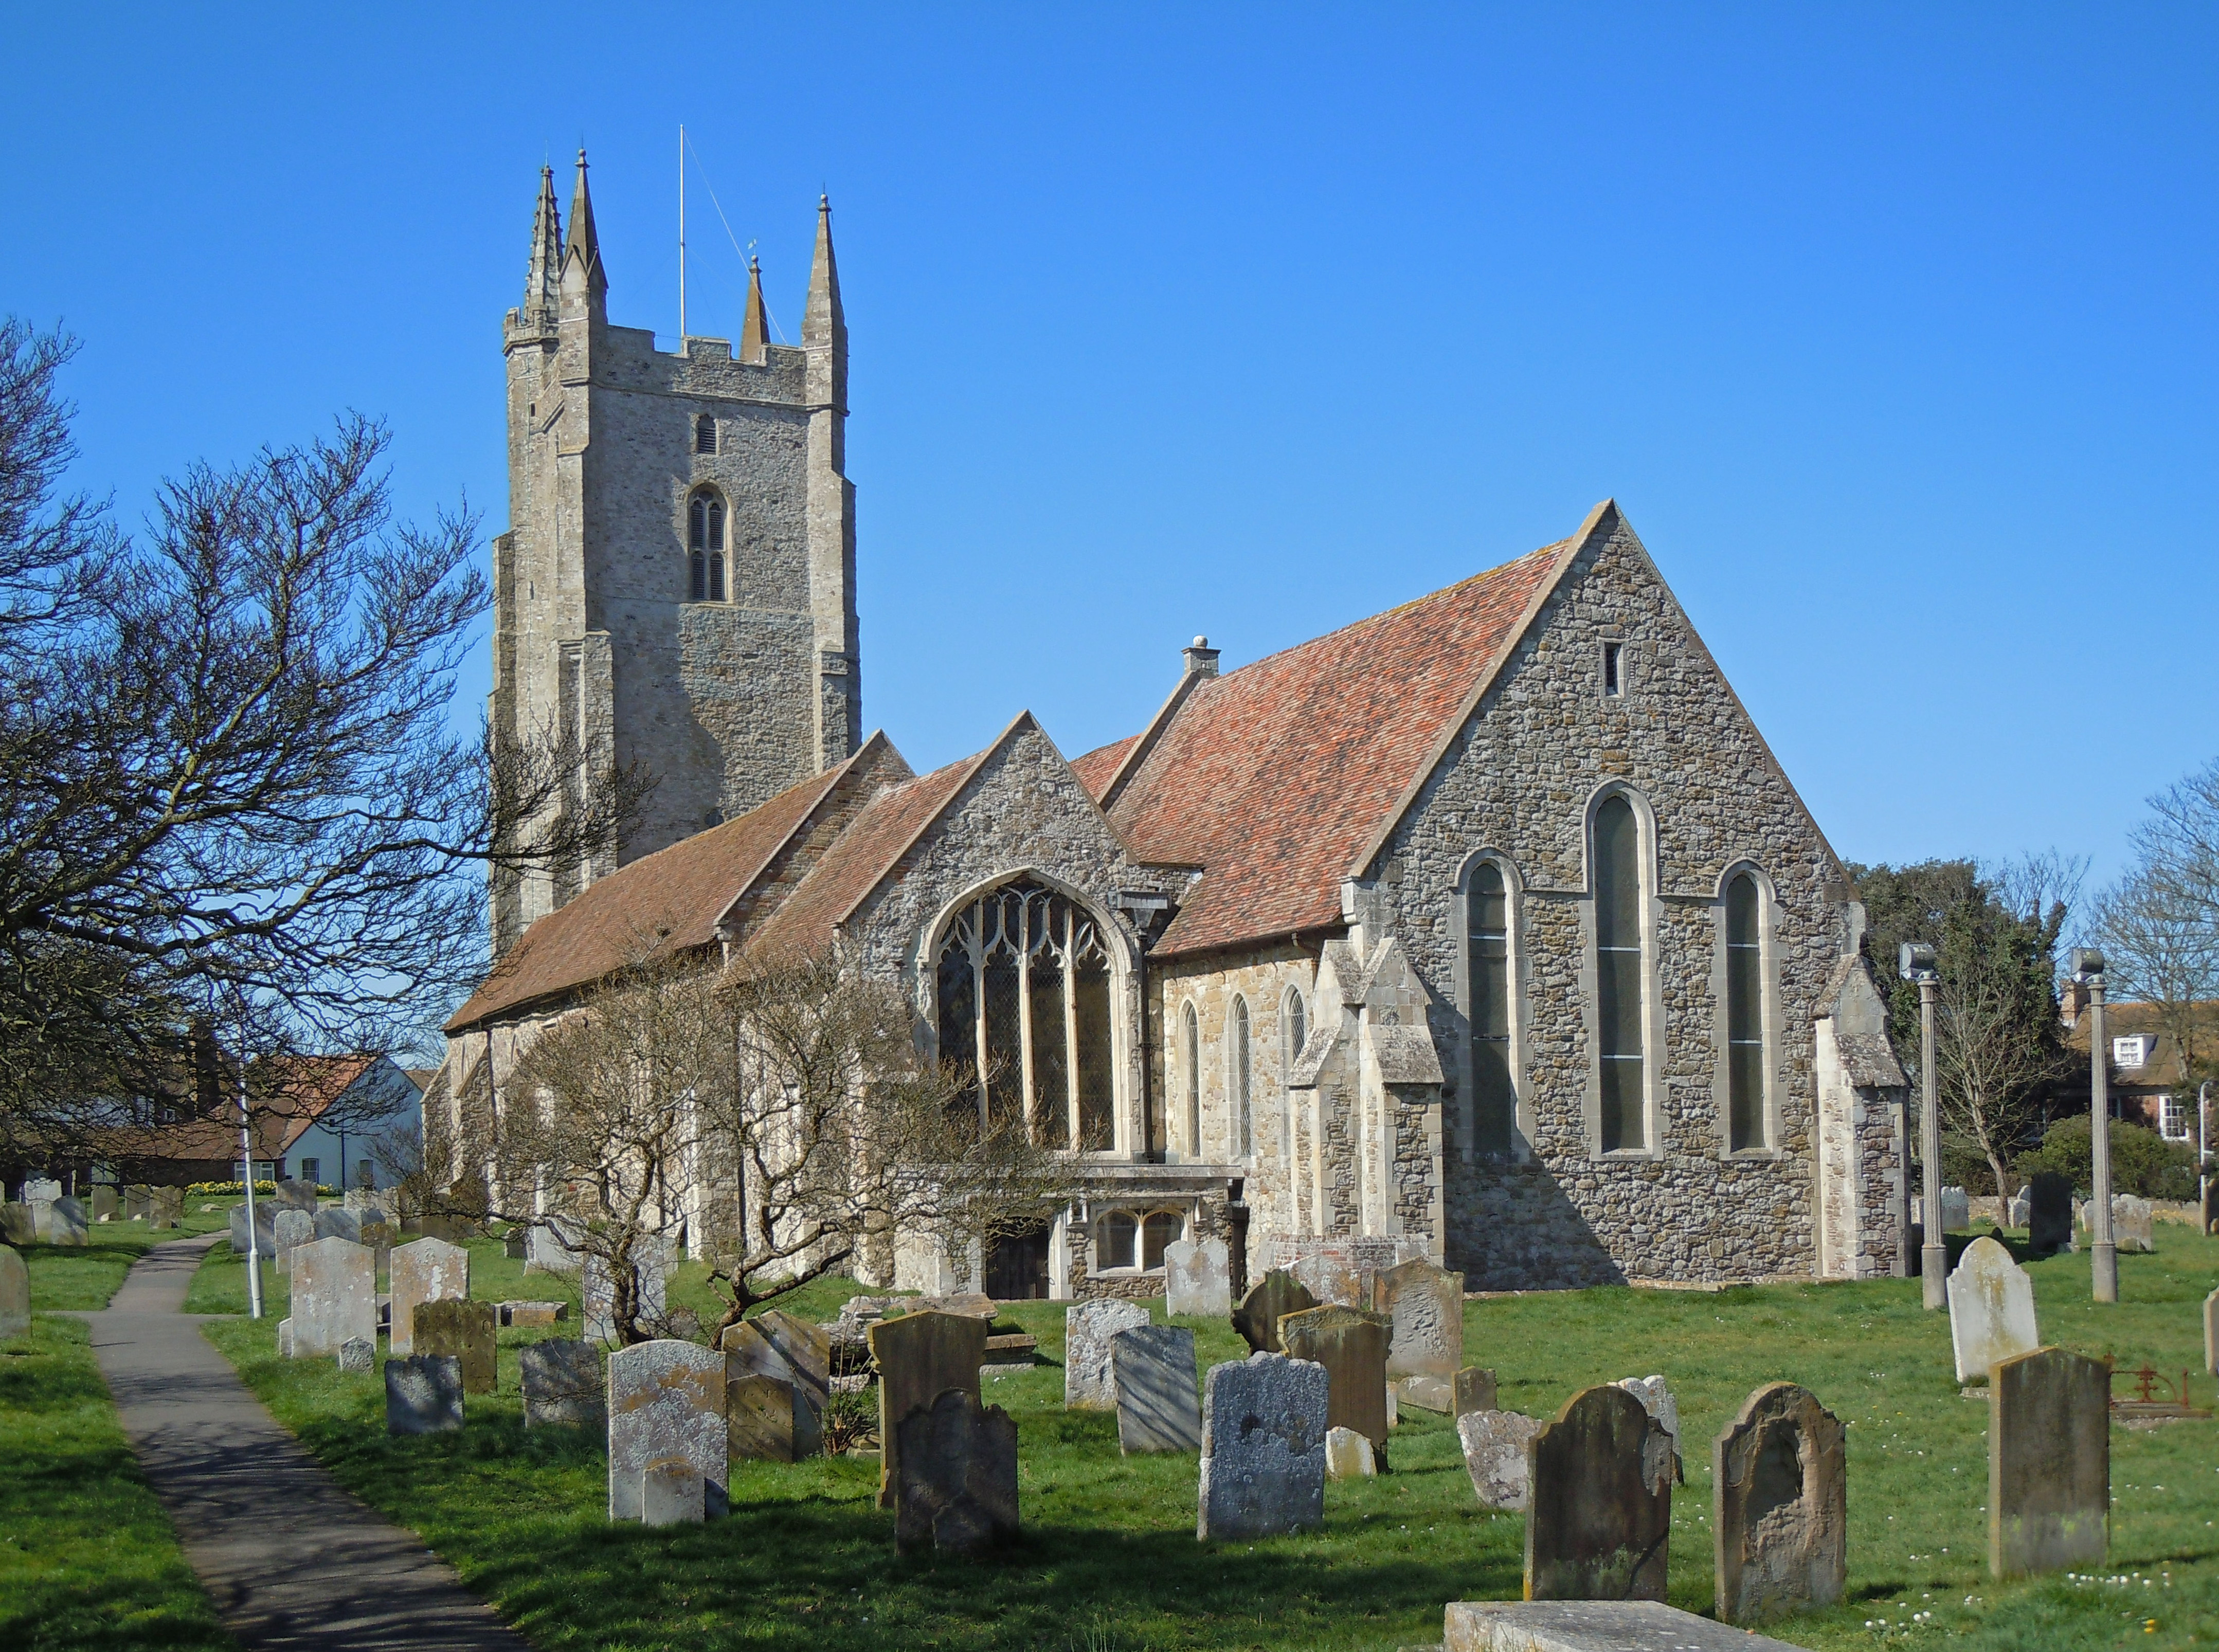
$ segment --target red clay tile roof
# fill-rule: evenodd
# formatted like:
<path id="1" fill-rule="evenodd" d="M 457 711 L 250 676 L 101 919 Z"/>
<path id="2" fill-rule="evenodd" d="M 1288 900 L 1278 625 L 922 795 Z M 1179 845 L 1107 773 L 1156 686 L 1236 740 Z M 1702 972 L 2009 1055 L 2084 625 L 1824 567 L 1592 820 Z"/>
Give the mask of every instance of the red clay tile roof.
<path id="1" fill-rule="evenodd" d="M 1157 947 L 1160 953 L 1190 952 L 1340 922 L 1339 882 L 1433 755 L 1474 687 L 1492 670 L 1570 540 L 1565 541 L 1390 611 L 1197 685 L 1111 803 L 1110 819 L 1139 858 L 1156 863 L 1199 863 L 1206 868 Z"/>
<path id="2" fill-rule="evenodd" d="M 1090 794 L 1098 800 L 1122 761 L 1141 736 L 1136 734 L 1092 750 L 1070 761 L 1070 766 Z"/>
<path id="3" fill-rule="evenodd" d="M 535 922 L 469 1001 L 451 1016 L 444 1029 L 451 1034 L 508 1009 L 599 978 L 643 955 L 709 945 L 715 938 L 715 924 L 853 764 L 884 736 L 876 736 L 853 758 L 778 795 L 753 810 L 629 864 L 595 882 L 571 901 Z"/>

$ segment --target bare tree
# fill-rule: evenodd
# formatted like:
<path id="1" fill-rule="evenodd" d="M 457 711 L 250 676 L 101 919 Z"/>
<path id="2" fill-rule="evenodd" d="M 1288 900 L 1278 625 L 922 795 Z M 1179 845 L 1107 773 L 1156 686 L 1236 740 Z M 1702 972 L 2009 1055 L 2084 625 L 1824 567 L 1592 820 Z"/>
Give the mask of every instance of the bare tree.
<path id="1" fill-rule="evenodd" d="M 2158 1030 L 2173 1038 L 2188 1083 L 2194 1084 L 2210 1065 L 2215 1001 L 2219 1001 L 2219 911 L 2202 891 L 2197 854 L 2168 826 L 2174 818 L 2160 813 L 2156 830 L 2147 827 L 2136 835 L 2137 862 L 2121 882 L 2105 893 L 2095 908 L 2090 930 L 2104 951 L 2110 982 L 2116 996 L 2148 1004 Z M 2177 788 L 2159 804 L 2179 800 L 2184 789 Z"/>

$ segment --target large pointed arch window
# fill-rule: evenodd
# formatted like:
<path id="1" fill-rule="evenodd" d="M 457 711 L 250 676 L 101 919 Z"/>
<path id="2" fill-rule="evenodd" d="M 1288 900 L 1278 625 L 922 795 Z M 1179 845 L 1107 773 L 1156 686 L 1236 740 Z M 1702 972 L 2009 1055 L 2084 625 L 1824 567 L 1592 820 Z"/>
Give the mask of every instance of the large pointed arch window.
<path id="1" fill-rule="evenodd" d="M 1729 1100 L 1729 1148 L 1735 1152 L 1767 1147 L 1764 1041 L 1764 973 L 1760 918 L 1762 904 L 1756 878 L 1746 873 L 1736 875 L 1728 885 L 1725 906 L 1727 1055 Z"/>
<path id="2" fill-rule="evenodd" d="M 984 1126 L 1022 1120 L 1035 1143 L 1101 1152 L 1114 1145 L 1110 957 L 1098 919 L 1076 902 L 1029 879 L 998 887 L 961 910 L 949 926 L 937 958 L 938 1027 L 942 1064 L 960 1070 Z"/>
<path id="3" fill-rule="evenodd" d="M 1600 1146 L 1605 1153 L 1646 1147 L 1643 900 L 1639 826 L 1632 804 L 1622 794 L 1607 797 L 1594 812 L 1593 829 L 1593 871 L 1596 959 L 1596 1008 L 1600 1088 Z"/>
<path id="4" fill-rule="evenodd" d="M 720 496 L 705 488 L 693 495 L 688 506 L 689 578 L 691 600 L 724 602 L 726 590 L 725 506 Z"/>
<path id="5" fill-rule="evenodd" d="M 1512 1151 L 1516 1104 L 1512 1065 L 1511 979 L 1509 894 L 1501 866 L 1484 860 L 1473 866 L 1467 881 L 1466 915 L 1468 1014 L 1471 1040 L 1473 1145 L 1478 1152 L 1498 1154 Z"/>
<path id="6" fill-rule="evenodd" d="M 1182 1049 L 1185 1095 L 1185 1120 L 1187 1151 L 1191 1158 L 1199 1160 L 1201 1153 L 1201 1056 L 1198 1019 L 1193 1004 L 1186 1004 L 1182 1015 Z"/>

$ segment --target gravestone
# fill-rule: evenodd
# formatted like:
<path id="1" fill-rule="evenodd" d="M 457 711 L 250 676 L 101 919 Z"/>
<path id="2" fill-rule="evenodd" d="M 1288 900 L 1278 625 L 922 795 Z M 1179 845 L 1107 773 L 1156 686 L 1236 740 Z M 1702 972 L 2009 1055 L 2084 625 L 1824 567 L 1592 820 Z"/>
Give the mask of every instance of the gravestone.
<path id="1" fill-rule="evenodd" d="M 1390 1321 L 1390 1336 L 1386 1369 L 1388 1378 L 1433 1377 L 1449 1383 L 1464 1363 L 1464 1276 L 1419 1259 L 1381 1271 L 1376 1285 L 1378 1308 Z"/>
<path id="2" fill-rule="evenodd" d="M 402 1356 L 412 1352 L 415 1309 L 420 1304 L 469 1298 L 469 1255 L 463 1248 L 438 1239 L 424 1239 L 394 1247 L 388 1256 L 388 1294 L 391 1299 L 389 1352 Z"/>
<path id="3" fill-rule="evenodd" d="M 2205 1298 L 2203 1307 L 2204 1354 L 2207 1372 L 2219 1377 L 2219 1289 Z"/>
<path id="4" fill-rule="evenodd" d="M 880 1507 L 893 1506 L 899 1457 L 898 1424 L 915 1408 L 931 1406 L 946 1388 L 961 1388 L 978 1399 L 988 1321 L 975 1316 L 926 1311 L 873 1324 L 867 1332 L 867 1345 L 879 1372 L 881 1464 Z"/>
<path id="5" fill-rule="evenodd" d="M 1279 1324 L 1284 1353 L 1297 1359 L 1315 1362 L 1327 1369 L 1329 1386 L 1327 1426 L 1350 1427 L 1364 1434 L 1383 1455 L 1388 1438 L 1386 1367 L 1389 1332 L 1386 1317 L 1338 1306 L 1326 1306 L 1287 1314 Z"/>
<path id="6" fill-rule="evenodd" d="M 1445 1608 L 1441 1652 L 1799 1652 L 1785 1642 L 1702 1618 L 1659 1602 L 1587 1600 L 1514 1601 L 1453 1601 Z"/>
<path id="7" fill-rule="evenodd" d="M 2031 1281 L 2012 1260 L 2005 1246 L 1985 1235 L 1971 1242 L 1948 1280 L 1947 1290 L 1957 1380 L 1961 1383 L 1986 1381 L 1990 1365 L 2032 1351 L 2039 1344 Z"/>
<path id="8" fill-rule="evenodd" d="M 642 1469 L 639 1498 L 642 1525 L 651 1527 L 703 1523 L 706 1516 L 707 1481 L 700 1469 L 689 1460 L 678 1458 L 657 1460 Z"/>
<path id="9" fill-rule="evenodd" d="M 37 1242 L 38 1235 L 32 1211 L 27 1204 L 10 1202 L 0 1205 L 0 1241 L 13 1245 L 26 1245 Z"/>
<path id="10" fill-rule="evenodd" d="M 1373 1300 L 1374 1273 L 1348 1245 L 1312 1243 L 1307 1245 L 1288 1263 L 1288 1272 L 1312 1295 L 1315 1303 L 1368 1309 Z"/>
<path id="11" fill-rule="evenodd" d="M 1124 1456 L 1166 1451 L 1199 1451 L 1203 1439 L 1193 1330 L 1190 1328 L 1146 1325 L 1123 1330 L 1111 1340 L 1120 1452 Z"/>
<path id="12" fill-rule="evenodd" d="M 177 1227 L 182 1219 L 185 1190 L 179 1187 L 165 1186 L 151 1189 L 149 1219 L 150 1227 L 158 1230 L 171 1230 Z"/>
<path id="13" fill-rule="evenodd" d="M 1002 1407 L 983 1407 L 975 1391 L 949 1387 L 928 1404 L 911 1407 L 898 1426 L 899 1470 L 894 1504 L 897 1547 L 906 1553 L 926 1546 L 956 1555 L 975 1555 L 1019 1534 L 1017 1437 L 1015 1425 Z"/>
<path id="14" fill-rule="evenodd" d="M 355 1338 L 375 1341 L 377 1333 L 376 1296 L 371 1253 L 364 1246 L 333 1238 L 296 1246 L 290 1257 L 290 1313 L 294 1326 L 293 1351 L 295 1357 L 335 1357 L 345 1343 Z"/>
<path id="15" fill-rule="evenodd" d="M 65 1196 L 53 1201 L 48 1207 L 47 1243 L 58 1246 L 84 1246 L 87 1242 L 87 1213 L 82 1202 L 71 1196 Z"/>
<path id="16" fill-rule="evenodd" d="M 1326 1442 L 1326 1470 L 1328 1480 L 1375 1477 L 1378 1469 L 1371 1443 L 1364 1435 L 1346 1427 L 1328 1428 Z"/>
<path id="17" fill-rule="evenodd" d="M 0 1341 L 26 1335 L 30 1328 L 30 1303 L 28 1270 L 22 1256 L 12 1247 L 0 1245 Z"/>
<path id="18" fill-rule="evenodd" d="M 687 1342 L 660 1338 L 618 1349 L 606 1363 L 609 1519 L 642 1519 L 643 1472 L 655 1463 L 678 1457 L 692 1464 L 703 1476 L 705 1508 L 712 1518 L 725 1513 L 727 1461 L 724 1357 L 720 1352 Z"/>
<path id="19" fill-rule="evenodd" d="M 151 1205 L 151 1189 L 146 1183 L 126 1184 L 123 1194 L 123 1216 L 126 1220 L 144 1220 L 149 1216 Z"/>
<path id="20" fill-rule="evenodd" d="M 314 1185 L 297 1180 L 284 1180 L 276 1183 L 272 1197 L 274 1204 L 279 1210 L 292 1209 L 306 1212 L 313 1215 L 317 1208 L 317 1194 Z"/>
<path id="21" fill-rule="evenodd" d="M 488 1394 L 497 1392 L 497 1345 L 494 1304 L 446 1298 L 416 1303 L 412 1313 L 411 1351 L 432 1356 L 452 1356 L 460 1361 L 465 1393 Z"/>
<path id="22" fill-rule="evenodd" d="M 1150 1323 L 1147 1309 L 1140 1304 L 1118 1299 L 1097 1299 L 1067 1307 L 1065 1346 L 1065 1403 L 1067 1409 L 1114 1410 L 1116 1398 L 1111 1355 L 1111 1339 L 1121 1332 Z"/>
<path id="23" fill-rule="evenodd" d="M 550 1339 L 526 1345 L 519 1351 L 524 1415 L 526 1426 L 603 1427 L 606 1423 L 601 1362 L 597 1349 L 581 1340 Z"/>
<path id="24" fill-rule="evenodd" d="M 1164 1254 L 1167 1314 L 1219 1317 L 1231 1313 L 1230 1267 L 1227 1245 L 1221 1239 L 1209 1238 L 1197 1241 L 1178 1241 L 1167 1245 Z"/>
<path id="25" fill-rule="evenodd" d="M 460 1362 L 451 1357 L 424 1356 L 386 1360 L 384 1366 L 388 1432 L 397 1435 L 413 1435 L 460 1430 L 463 1420 L 463 1393 Z"/>
<path id="26" fill-rule="evenodd" d="M 529 1231 L 526 1244 L 526 1273 L 539 1271 L 569 1274 L 579 1273 L 582 1264 L 581 1254 L 565 1245 L 558 1233 L 551 1226 L 544 1223 L 534 1225 Z"/>
<path id="27" fill-rule="evenodd" d="M 393 1195 L 388 1190 L 354 1189 L 346 1190 L 342 1196 L 341 1208 L 356 1216 L 358 1223 L 376 1220 L 395 1226 L 395 1214 Z"/>
<path id="28" fill-rule="evenodd" d="M 2117 1252 L 2147 1253 L 2154 1251 L 2154 1209 L 2149 1201 L 2133 1195 L 2116 1195 L 2112 1201 L 2114 1244 Z"/>
<path id="29" fill-rule="evenodd" d="M 1632 1394 L 1670 1436 L 1675 1459 L 1679 1456 L 1679 1419 L 1676 1402 L 1661 1374 L 1644 1378 L 1621 1379 L 1616 1385 Z"/>
<path id="30" fill-rule="evenodd" d="M 34 1236 L 39 1242 L 48 1243 L 52 1240 L 53 1212 L 59 1195 L 53 1197 L 26 1200 L 26 1206 L 30 1214 Z"/>
<path id="31" fill-rule="evenodd" d="M 275 1257 L 278 1273 L 289 1273 L 291 1254 L 301 1246 L 317 1240 L 314 1217 L 307 1212 L 289 1208 L 279 1208 L 273 1220 L 277 1250 Z"/>
<path id="32" fill-rule="evenodd" d="M 289 1316 L 280 1320 L 277 1332 L 277 1345 L 280 1358 L 289 1359 L 295 1357 L 293 1337 L 293 1321 Z"/>
<path id="33" fill-rule="evenodd" d="M 1942 1189 L 1941 1204 L 1943 1233 L 1961 1232 L 1970 1227 L 1969 1196 L 1963 1187 L 1946 1187 Z"/>
<path id="34" fill-rule="evenodd" d="M 532 1300 L 510 1300 L 496 1304 L 498 1324 L 510 1327 L 535 1328 L 551 1326 L 568 1319 L 568 1302 Z"/>
<path id="35" fill-rule="evenodd" d="M 2029 1196 L 2026 1189 L 2023 1188 L 2011 1196 L 2005 1209 L 2005 1225 L 2011 1229 L 2023 1229 L 2029 1227 L 2030 1210 Z"/>
<path id="36" fill-rule="evenodd" d="M 1482 1507 L 1500 1510 L 1524 1510 L 1529 1497 L 1528 1447 L 1543 1425 L 1540 1420 L 1514 1412 L 1488 1409 L 1464 1413 L 1458 1418 L 1458 1432 L 1468 1474 Z"/>
<path id="37" fill-rule="evenodd" d="M 338 1369 L 344 1373 L 368 1374 L 376 1367 L 376 1346 L 374 1341 L 357 1338 L 348 1340 L 341 1345 L 337 1358 Z"/>
<path id="38" fill-rule="evenodd" d="M 726 1356 L 728 1382 L 757 1379 L 779 1385 L 787 1392 L 783 1404 L 774 1404 L 750 1389 L 751 1418 L 744 1420 L 730 1414 L 735 1400 L 728 1397 L 728 1413 L 736 1454 L 791 1463 L 819 1454 L 824 1386 L 796 1369 L 782 1350 L 770 1339 L 759 1320 L 726 1327 L 718 1342 Z M 761 1449 L 738 1450 L 743 1432 L 774 1428 L 776 1438 L 765 1438 Z"/>
<path id="39" fill-rule="evenodd" d="M 1230 1317 L 1234 1330 L 1240 1333 L 1253 1352 L 1280 1352 L 1279 1322 L 1286 1315 L 1319 1307 L 1319 1300 L 1290 1272 L 1273 1269 L 1249 1291 Z"/>
<path id="40" fill-rule="evenodd" d="M 1390 1382 L 1388 1399 L 1390 1425 L 1398 1420 L 1398 1407 L 1405 1405 L 1439 1413 L 1454 1415 L 1454 1394 L 1453 1378 L 1432 1376 L 1413 1376 Z"/>
<path id="41" fill-rule="evenodd" d="M 90 1220 L 95 1223 L 114 1221 L 121 1208 L 117 1188 L 110 1184 L 96 1184 L 90 1189 Z"/>
<path id="42" fill-rule="evenodd" d="M 661 1320 L 667 1311 L 666 1281 L 670 1253 L 669 1241 L 650 1234 L 633 1246 L 630 1264 L 634 1274 L 638 1318 L 643 1324 Z M 586 1339 L 607 1344 L 615 1341 L 614 1294 L 610 1263 L 600 1256 L 587 1254 L 581 1262 L 582 1318 Z"/>
<path id="43" fill-rule="evenodd" d="M 1198 1497 L 1197 1538 L 1202 1541 L 1247 1541 L 1322 1525 L 1328 1384 L 1325 1368 L 1315 1363 L 1259 1351 L 1244 1360 L 1211 1367 L 1205 1382 Z"/>
<path id="44" fill-rule="evenodd" d="M 815 1455 L 819 1444 L 814 1416 L 794 1384 L 782 1376 L 742 1373 L 726 1377 L 727 1458 L 735 1461 L 768 1461 L 789 1463 Z"/>
<path id="45" fill-rule="evenodd" d="M 1726 1622 L 1747 1625 L 1835 1605 L 1843 1599 L 1846 1573 L 1846 1474 L 1843 1425 L 1800 1385 L 1775 1382 L 1753 1392 L 1713 1446 L 1713 1519 L 1716 1604 L 1719 1616 Z"/>
<path id="46" fill-rule="evenodd" d="M 2107 1548 L 2109 1506 L 2110 1364 L 2060 1349 L 2046 1348 L 1998 1362 L 1991 1390 L 1989 1502 L 1991 1572 L 1999 1580 L 2104 1561 Z"/>
<path id="47" fill-rule="evenodd" d="M 28 1204 L 52 1202 L 63 1196 L 64 1189 L 60 1181 L 50 1177 L 26 1178 L 22 1185 L 22 1201 Z"/>
<path id="48" fill-rule="evenodd" d="M 314 1238 L 343 1238 L 357 1243 L 362 1242 L 362 1220 L 358 1214 L 339 1207 L 329 1207 L 318 1209 L 313 1218 Z"/>
<path id="49" fill-rule="evenodd" d="M 359 1241 L 372 1250 L 376 1255 L 377 1270 L 381 1272 L 389 1272 L 391 1253 L 395 1243 L 397 1229 L 388 1223 L 374 1220 L 364 1220 L 359 1225 Z"/>
<path id="50" fill-rule="evenodd" d="M 1530 1599 L 1663 1599 L 1665 1594 L 1674 1456 L 1670 1436 L 1633 1393 L 1614 1384 L 1584 1389 L 1536 1433 L 1530 1447 L 1526 1550 L 1526 1597 Z"/>
<path id="51" fill-rule="evenodd" d="M 1473 1412 L 1495 1409 L 1497 1403 L 1497 1383 L 1495 1370 L 1467 1366 L 1458 1372 L 1454 1379 L 1453 1414 L 1459 1417 Z"/>
<path id="52" fill-rule="evenodd" d="M 763 1312 L 750 1322 L 785 1361 L 792 1377 L 805 1392 L 816 1413 L 821 1416 L 830 1395 L 831 1343 L 825 1327 L 781 1309 L 774 1308 Z"/>
<path id="53" fill-rule="evenodd" d="M 503 1248 L 505 1259 L 523 1260 L 527 1258 L 528 1230 L 512 1227 L 503 1233 Z"/>
<path id="54" fill-rule="evenodd" d="M 2073 1189 L 2070 1178 L 2060 1172 L 2045 1171 L 2034 1176 L 2027 1189 L 2029 1246 L 2034 1256 L 2047 1256 L 2067 1249 L 2073 1244 Z"/>

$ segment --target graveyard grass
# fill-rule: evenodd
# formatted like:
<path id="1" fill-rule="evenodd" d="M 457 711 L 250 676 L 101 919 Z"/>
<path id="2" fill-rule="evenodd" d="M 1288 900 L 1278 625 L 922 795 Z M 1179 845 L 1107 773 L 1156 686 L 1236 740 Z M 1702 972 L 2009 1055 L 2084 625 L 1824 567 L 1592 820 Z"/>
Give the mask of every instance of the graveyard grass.
<path id="1" fill-rule="evenodd" d="M 195 1213 L 177 1233 L 152 1233 L 140 1224 L 96 1224 L 84 1247 L 25 1246 L 35 1319 L 29 1336 L 0 1345 L 0 1645 L 23 1652 L 78 1652 L 79 1649 L 188 1652 L 232 1646 L 179 1548 L 169 1518 L 142 1479 L 95 1363 L 86 1326 L 56 1312 L 101 1309 L 137 1258 L 158 1241 L 211 1229 L 221 1219 Z"/>
<path id="2" fill-rule="evenodd" d="M 1013 1648 L 1091 1652 L 1191 1648 L 1389 1649 L 1439 1642 L 1445 1602 L 1520 1594 L 1523 1517 L 1478 1509 L 1448 1419 L 1406 1410 L 1382 1479 L 1328 1484 L 1322 1532 L 1208 1548 L 1196 1542 L 1194 1458 L 1120 1459 L 1111 1414 L 1064 1413 L 1060 1365 L 985 1382 L 1018 1424 L 1024 1535 L 1019 1545 L 979 1563 L 894 1554 L 891 1513 L 875 1507 L 876 1461 L 735 1464 L 730 1519 L 671 1531 L 606 1524 L 604 1446 L 598 1438 L 520 1425 L 515 1348 L 544 1332 L 503 1331 L 500 1396 L 473 1400 L 461 1435 L 395 1440 L 384 1434 L 380 1378 L 274 1358 L 275 1316 L 209 1327 L 257 1391 L 351 1488 L 422 1535 L 535 1643 L 546 1649 Z M 1816 1649 L 1949 1643 L 1980 1649 L 2177 1648 L 2219 1642 L 2219 1423 L 2112 1429 L 2114 1530 L 2104 1581 L 1993 1581 L 1986 1575 L 1985 1405 L 1959 1396 L 1944 1315 L 1923 1313 L 1915 1280 L 1737 1289 L 1722 1294 L 1613 1289 L 1468 1302 L 1467 1357 L 1499 1371 L 1505 1407 L 1547 1416 L 1588 1383 L 1662 1371 L 1681 1407 L 1687 1486 L 1676 1494 L 1669 1586 L 1674 1604 L 1700 1613 L 1711 1609 L 1710 1442 L 1759 1383 L 1799 1380 L 1849 1425 L 1849 1596 L 1841 1608 L 1771 1626 L 1775 1636 Z M 2123 1304 L 2100 1311 L 2087 1301 L 2087 1258 L 2071 1255 L 2031 1264 L 2045 1340 L 2138 1366 L 2201 1371 L 2201 1300 L 2219 1281 L 2219 1242 L 2161 1225 L 2156 1255 L 2121 1257 Z M 570 1295 L 482 1241 L 472 1245 L 473 1296 Z M 1063 1307 L 1019 1304 L 1004 1314 L 1038 1334 L 1044 1359 L 1060 1358 Z M 1246 1352 L 1224 1323 L 1190 1320 L 1203 1367 Z M 220 1251 L 204 1271 L 201 1301 L 235 1300 L 239 1268 Z M 851 1287 L 823 1281 L 791 1307 L 828 1318 Z M 672 1298 L 706 1306 L 695 1270 L 680 1270 Z"/>

